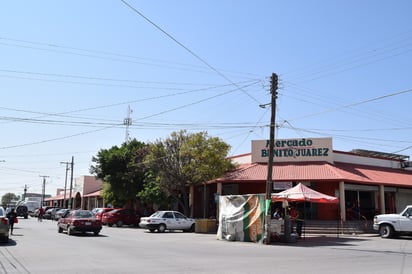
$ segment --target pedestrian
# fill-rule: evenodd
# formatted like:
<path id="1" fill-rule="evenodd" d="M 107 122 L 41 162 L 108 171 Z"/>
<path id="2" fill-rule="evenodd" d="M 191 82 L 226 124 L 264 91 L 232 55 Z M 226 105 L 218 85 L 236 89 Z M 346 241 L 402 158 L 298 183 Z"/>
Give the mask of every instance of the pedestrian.
<path id="1" fill-rule="evenodd" d="M 292 207 L 291 206 L 290 212 L 290 216 L 292 224 L 292 234 L 293 232 L 293 228 L 296 224 L 296 233 L 297 233 L 299 238 L 301 237 L 302 233 L 303 221 L 301 212 L 296 208 Z"/>
<path id="2" fill-rule="evenodd" d="M 9 224 L 9 229 L 11 233 L 11 235 L 13 235 L 13 231 L 14 227 L 15 219 L 17 219 L 17 213 L 16 213 L 14 208 L 13 207 L 9 213 L 7 213 L 6 217 L 8 218 Z"/>
<path id="3" fill-rule="evenodd" d="M 38 221 L 42 222 L 43 216 L 45 212 L 43 207 L 40 207 L 38 213 Z"/>

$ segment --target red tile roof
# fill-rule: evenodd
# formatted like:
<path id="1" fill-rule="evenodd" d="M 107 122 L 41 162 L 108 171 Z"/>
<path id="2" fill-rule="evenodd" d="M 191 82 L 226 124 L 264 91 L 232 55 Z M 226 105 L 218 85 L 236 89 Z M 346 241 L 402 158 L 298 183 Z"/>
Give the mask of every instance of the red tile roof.
<path id="1" fill-rule="evenodd" d="M 87 194 L 82 197 L 87 197 L 100 196 L 101 194 L 101 190 L 100 190 L 90 193 Z"/>
<path id="2" fill-rule="evenodd" d="M 344 163 L 337 163 L 333 164 L 325 162 L 310 162 L 288 163 L 275 163 L 273 167 L 273 181 L 341 181 L 365 184 L 381 184 L 397 186 L 412 186 L 412 172 L 403 169 L 379 167 Z M 253 182 L 261 182 L 267 180 L 267 164 L 254 163 L 242 165 L 236 170 L 214 181 L 223 182 L 238 182 L 242 181 Z"/>
<path id="3" fill-rule="evenodd" d="M 361 183 L 374 183 L 397 186 L 412 186 L 412 171 L 407 170 L 398 168 L 388 168 L 371 166 L 350 164 L 344 163 L 335 163 L 336 168 L 338 168 L 340 173 L 346 178 L 345 181 L 351 181 Z"/>

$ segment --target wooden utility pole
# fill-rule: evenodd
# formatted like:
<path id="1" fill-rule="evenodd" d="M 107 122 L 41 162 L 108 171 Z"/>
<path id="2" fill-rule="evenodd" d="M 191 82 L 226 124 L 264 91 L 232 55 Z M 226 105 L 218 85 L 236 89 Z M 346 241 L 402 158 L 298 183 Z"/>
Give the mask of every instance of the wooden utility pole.
<path id="1" fill-rule="evenodd" d="M 270 129 L 269 150 L 268 157 L 269 155 L 268 164 L 267 180 L 266 189 L 266 209 L 265 224 L 266 244 L 270 244 L 270 232 L 271 210 L 270 206 L 271 204 L 271 195 L 273 187 L 273 182 L 272 175 L 273 169 L 274 147 L 275 125 L 276 107 L 276 103 L 278 83 L 278 76 L 274 73 L 272 73 L 271 80 L 271 88 L 270 86 L 271 94 L 271 110 Z"/>
<path id="2" fill-rule="evenodd" d="M 69 204 L 68 209 L 73 209 L 73 200 L 72 195 L 73 181 L 73 177 L 74 161 L 74 156 L 72 156 L 72 159 L 70 164 L 71 166 L 71 174 L 70 183 L 69 200 Z"/>
<path id="3" fill-rule="evenodd" d="M 45 195 L 45 190 L 46 178 L 50 177 L 49 176 L 41 175 L 38 176 L 43 178 L 42 191 L 41 203 L 41 207 L 45 206 L 44 205 Z"/>
<path id="4" fill-rule="evenodd" d="M 70 169 L 69 166 L 70 162 L 60 162 L 60 164 L 65 164 L 66 166 L 65 178 L 64 195 L 63 203 L 62 208 L 67 208 L 66 203 L 66 198 L 67 182 L 68 170 Z"/>

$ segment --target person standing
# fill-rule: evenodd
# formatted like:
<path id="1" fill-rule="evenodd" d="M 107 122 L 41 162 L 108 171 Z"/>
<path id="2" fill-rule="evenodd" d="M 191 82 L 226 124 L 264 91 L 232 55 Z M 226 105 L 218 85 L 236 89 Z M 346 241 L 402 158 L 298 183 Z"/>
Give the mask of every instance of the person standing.
<path id="1" fill-rule="evenodd" d="M 294 233 L 294 228 L 296 224 L 296 220 L 298 213 L 296 209 L 295 210 L 294 206 L 290 206 L 289 210 L 289 214 L 291 223 L 291 233 Z"/>
<path id="2" fill-rule="evenodd" d="M 293 232 L 293 228 L 296 224 L 296 233 L 297 233 L 299 238 L 301 237 L 302 233 L 303 221 L 301 212 L 296 208 L 292 207 L 290 210 L 290 216 L 292 223 L 292 234 Z"/>
<path id="3" fill-rule="evenodd" d="M 42 222 L 43 216 L 45 212 L 44 208 L 42 207 L 39 208 L 38 217 L 38 221 Z"/>
<path id="4" fill-rule="evenodd" d="M 8 218 L 9 224 L 9 228 L 12 236 L 13 234 L 14 224 L 15 220 L 17 217 L 17 213 L 16 213 L 14 208 L 13 207 L 9 213 L 7 213 L 6 217 Z"/>

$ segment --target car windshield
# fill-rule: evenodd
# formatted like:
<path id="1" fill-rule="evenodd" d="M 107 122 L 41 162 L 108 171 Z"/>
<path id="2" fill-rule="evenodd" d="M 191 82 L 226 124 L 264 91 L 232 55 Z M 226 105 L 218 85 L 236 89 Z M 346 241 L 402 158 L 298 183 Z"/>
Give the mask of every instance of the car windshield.
<path id="1" fill-rule="evenodd" d="M 154 213 L 149 217 L 162 217 L 162 216 L 164 213 L 165 212 L 158 211 Z"/>
<path id="2" fill-rule="evenodd" d="M 75 211 L 74 217 L 79 218 L 91 218 L 95 216 L 91 213 L 93 212 L 87 211 L 77 211 L 76 213 Z"/>

